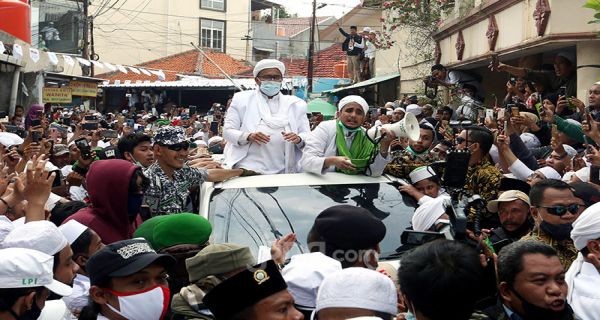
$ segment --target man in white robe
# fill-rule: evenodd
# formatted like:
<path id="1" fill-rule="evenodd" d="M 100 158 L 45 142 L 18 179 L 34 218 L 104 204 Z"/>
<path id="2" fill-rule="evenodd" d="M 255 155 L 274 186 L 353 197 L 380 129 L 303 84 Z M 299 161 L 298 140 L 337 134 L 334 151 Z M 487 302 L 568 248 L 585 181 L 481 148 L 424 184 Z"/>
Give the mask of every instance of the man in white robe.
<path id="1" fill-rule="evenodd" d="M 330 171 L 340 171 L 348 173 L 362 173 L 372 176 L 381 176 L 386 165 L 391 159 L 388 155 L 389 147 L 392 140 L 396 138 L 394 132 L 380 127 L 382 138 L 379 145 L 375 144 L 370 158 L 358 157 L 353 158 L 344 154 L 343 149 L 350 151 L 354 148 L 353 144 L 356 139 L 366 136 L 366 130 L 362 127 L 369 109 L 367 102 L 360 96 L 351 95 L 340 100 L 338 107 L 337 120 L 333 120 L 321 122 L 310 134 L 307 139 L 302 158 L 300 163 L 304 171 L 320 174 Z M 345 148 L 336 142 L 338 133 L 342 133 L 345 141 Z"/>
<path id="2" fill-rule="evenodd" d="M 285 67 L 280 61 L 272 59 L 265 59 L 258 62 L 253 72 L 257 86 L 256 90 L 244 91 L 235 94 L 225 117 L 223 135 L 227 143 L 224 150 L 225 159 L 223 164 L 225 168 L 242 168 L 264 174 L 293 173 L 301 171 L 298 162 L 301 157 L 306 138 L 310 131 L 306 102 L 294 96 L 287 96 L 280 93 Z"/>

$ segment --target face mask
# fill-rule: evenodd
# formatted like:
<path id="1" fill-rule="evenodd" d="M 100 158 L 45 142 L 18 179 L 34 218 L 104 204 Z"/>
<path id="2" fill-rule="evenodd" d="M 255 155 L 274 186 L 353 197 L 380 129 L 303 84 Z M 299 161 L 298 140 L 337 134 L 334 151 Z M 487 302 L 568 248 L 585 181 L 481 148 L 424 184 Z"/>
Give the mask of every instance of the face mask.
<path id="1" fill-rule="evenodd" d="M 109 309 L 127 319 L 132 320 L 157 320 L 162 319 L 168 307 L 170 293 L 169 288 L 159 285 L 140 293 L 130 294 L 117 292 L 110 290 L 112 294 L 118 297 L 120 311 L 109 304 L 107 304 Z"/>
<path id="2" fill-rule="evenodd" d="M 144 195 L 142 194 L 129 194 L 128 197 L 128 216 L 131 218 L 135 217 L 135 215 L 139 213 L 143 200 Z"/>
<path id="3" fill-rule="evenodd" d="M 545 222 L 547 221 L 542 221 L 540 225 L 540 229 L 545 233 L 552 237 L 554 239 L 559 241 L 568 239 L 570 238 L 570 234 L 573 228 L 571 224 L 552 224 Z"/>
<path id="4" fill-rule="evenodd" d="M 404 316 L 405 320 L 417 320 L 415 316 L 409 311 L 404 314 Z"/>
<path id="5" fill-rule="evenodd" d="M 561 311 L 557 312 L 549 309 L 542 308 L 532 304 L 523 298 L 515 289 L 511 288 L 511 290 L 521 301 L 523 310 L 525 314 L 525 319 L 538 320 L 557 320 L 568 319 L 570 308 L 565 301 L 565 308 Z"/>
<path id="6" fill-rule="evenodd" d="M 358 131 L 362 129 L 361 128 L 360 126 L 356 128 L 349 128 L 344 125 L 341 121 L 338 121 L 338 125 L 349 132 L 353 133 Z"/>
<path id="7" fill-rule="evenodd" d="M 281 82 L 275 81 L 261 81 L 260 85 L 260 89 L 262 93 L 263 93 L 269 97 L 272 97 L 276 95 L 280 92 L 281 86 Z"/>
<path id="8" fill-rule="evenodd" d="M 222 144 L 217 144 L 208 148 L 209 152 L 213 153 L 214 154 L 223 154 L 223 149 L 221 145 Z"/>
<path id="9" fill-rule="evenodd" d="M 13 312 L 13 315 L 16 319 L 21 320 L 35 320 L 39 318 L 41 314 L 42 310 L 39 307 L 35 301 L 34 301 L 30 310 L 28 310 L 23 314 L 19 317 L 17 317 Z"/>

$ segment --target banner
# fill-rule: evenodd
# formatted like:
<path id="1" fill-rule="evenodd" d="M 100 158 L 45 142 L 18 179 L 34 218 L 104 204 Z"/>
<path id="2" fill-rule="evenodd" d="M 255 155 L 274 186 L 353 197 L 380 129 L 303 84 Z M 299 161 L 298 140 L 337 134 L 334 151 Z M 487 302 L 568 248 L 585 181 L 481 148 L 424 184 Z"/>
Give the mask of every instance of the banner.
<path id="1" fill-rule="evenodd" d="M 69 88 L 70 86 L 71 91 L 71 95 L 76 96 L 96 97 L 97 95 L 97 84 L 95 83 L 80 81 L 70 81 Z"/>
<path id="2" fill-rule="evenodd" d="M 58 63 L 58 59 L 57 55 L 53 52 L 47 52 L 48 57 L 49 61 L 52 65 L 57 65 Z"/>
<path id="3" fill-rule="evenodd" d="M 63 55 L 64 60 L 66 64 L 72 67 L 74 66 L 74 61 L 71 57 L 67 55 Z"/>
<path id="4" fill-rule="evenodd" d="M 53 88 L 43 87 L 43 103 L 71 103 L 72 99 L 71 88 Z"/>
<path id="5" fill-rule="evenodd" d="M 35 63 L 37 63 L 40 59 L 40 53 L 37 49 L 29 47 L 29 55 L 31 60 Z"/>
<path id="6" fill-rule="evenodd" d="M 4 45 L 2 41 L 0 41 L 0 54 L 3 54 L 6 50 Z"/>

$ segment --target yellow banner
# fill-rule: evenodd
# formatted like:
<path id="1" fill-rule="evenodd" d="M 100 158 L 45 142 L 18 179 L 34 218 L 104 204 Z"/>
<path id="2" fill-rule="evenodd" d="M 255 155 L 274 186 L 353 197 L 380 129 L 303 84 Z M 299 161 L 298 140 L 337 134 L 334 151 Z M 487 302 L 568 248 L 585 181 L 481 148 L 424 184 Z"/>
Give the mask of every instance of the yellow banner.
<path id="1" fill-rule="evenodd" d="M 97 95 L 97 83 L 78 81 L 70 81 L 70 85 L 69 85 L 72 90 L 72 95 L 77 96 L 96 97 Z"/>
<path id="2" fill-rule="evenodd" d="M 43 87 L 43 103 L 72 103 L 72 97 L 71 88 L 66 87 L 60 88 L 51 88 Z"/>

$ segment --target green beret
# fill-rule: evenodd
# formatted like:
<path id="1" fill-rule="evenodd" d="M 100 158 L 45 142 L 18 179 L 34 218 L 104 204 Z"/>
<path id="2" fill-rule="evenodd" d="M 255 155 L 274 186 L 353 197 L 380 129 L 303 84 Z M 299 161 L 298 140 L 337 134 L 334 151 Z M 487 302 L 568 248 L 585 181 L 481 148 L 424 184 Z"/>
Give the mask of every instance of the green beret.
<path id="1" fill-rule="evenodd" d="M 203 244 L 207 242 L 212 232 L 212 227 L 208 220 L 197 214 L 191 213 L 179 213 L 177 214 L 167 215 L 154 217 L 144 222 L 134 233 L 134 237 L 142 237 L 148 241 L 156 251 L 169 247 L 182 244 Z"/>
<path id="2" fill-rule="evenodd" d="M 248 247 L 229 243 L 211 244 L 199 252 L 193 257 L 186 259 L 186 266 L 189 276 L 190 283 L 194 283 L 210 275 L 217 275 L 227 273 L 240 268 L 254 265 L 256 260 Z"/>
<path id="3" fill-rule="evenodd" d="M 161 126 L 170 125 L 170 121 L 167 119 L 164 119 L 156 121 L 156 125 L 159 126 Z"/>

